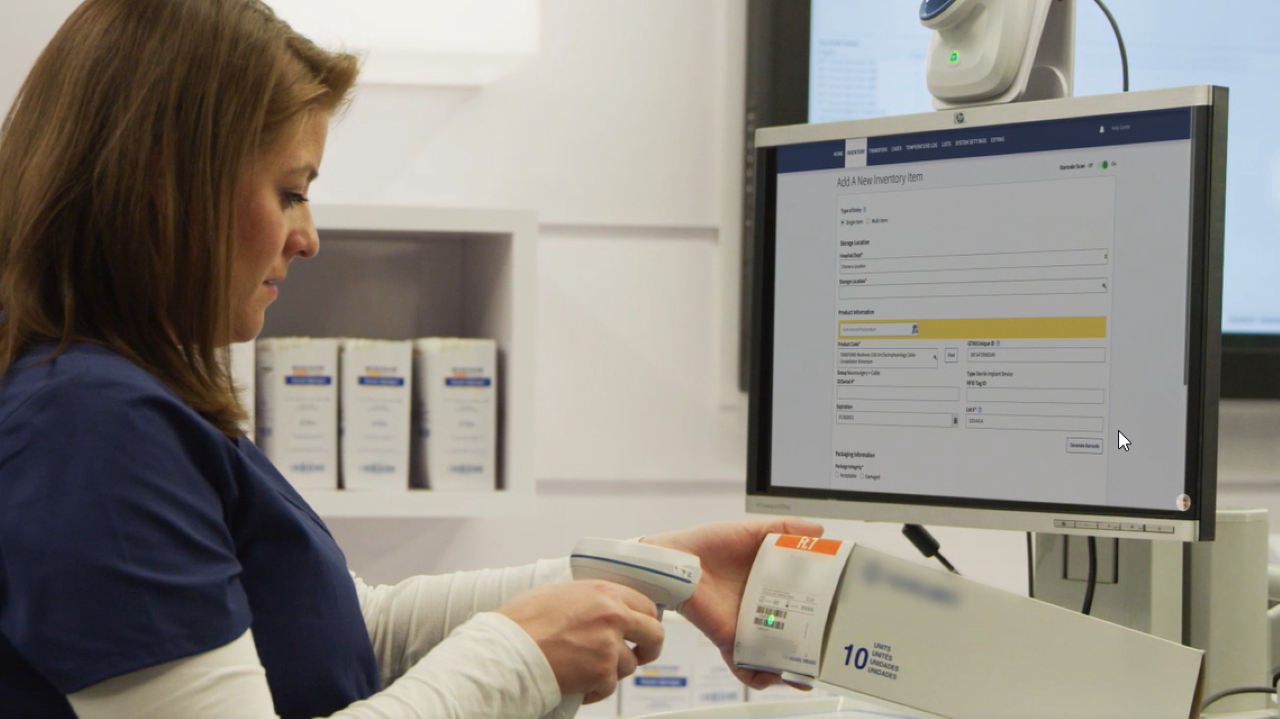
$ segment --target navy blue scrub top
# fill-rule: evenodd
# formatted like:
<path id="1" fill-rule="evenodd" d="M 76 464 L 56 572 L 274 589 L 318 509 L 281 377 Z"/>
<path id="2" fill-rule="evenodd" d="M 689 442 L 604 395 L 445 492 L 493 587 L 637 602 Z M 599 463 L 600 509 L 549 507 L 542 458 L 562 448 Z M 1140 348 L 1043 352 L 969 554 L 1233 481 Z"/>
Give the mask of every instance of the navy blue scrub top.
<path id="1" fill-rule="evenodd" d="M 64 696 L 114 676 L 224 646 L 251 628 L 278 713 L 286 719 L 326 716 L 378 691 L 380 675 L 345 558 L 324 524 L 250 440 L 226 438 L 152 375 L 107 349 L 77 342 L 51 362 L 38 363 L 53 346 L 35 347 L 0 380 L 0 718 L 75 719 Z"/>

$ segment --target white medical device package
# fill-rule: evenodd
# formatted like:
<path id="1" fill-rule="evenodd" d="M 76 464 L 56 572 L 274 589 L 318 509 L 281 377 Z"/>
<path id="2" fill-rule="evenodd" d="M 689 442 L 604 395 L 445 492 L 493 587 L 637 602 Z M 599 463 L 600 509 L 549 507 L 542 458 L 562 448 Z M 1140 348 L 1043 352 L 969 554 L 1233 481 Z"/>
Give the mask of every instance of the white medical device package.
<path id="1" fill-rule="evenodd" d="M 348 490 L 407 490 L 412 370 L 412 343 L 408 341 L 386 341 L 344 338 L 341 342 L 341 441 L 343 486 Z"/>
<path id="2" fill-rule="evenodd" d="M 856 545 L 852 550 L 834 608 L 819 680 L 824 683 L 954 719 L 988 719 L 992 717 L 1168 719 L 1199 719 L 1203 681 L 1204 652 L 1038 600 L 997 589 L 963 577 Z"/>
<path id="3" fill-rule="evenodd" d="M 738 618 L 734 650 L 734 664 L 782 674 L 789 680 L 805 683 L 819 675 L 827 619 L 853 543 L 792 535 L 769 534 L 758 552 L 744 592 Z"/>
<path id="4" fill-rule="evenodd" d="M 1204 652 L 1050 604 L 990 587 L 975 581 L 851 543 L 839 543 L 844 556 L 826 623 L 809 625 L 820 629 L 822 647 L 816 686 L 870 697 L 950 719 L 988 719 L 992 717 L 1170 719 L 1198 719 L 1203 689 Z M 821 540 L 768 535 L 749 576 L 735 639 L 735 659 L 765 655 L 768 659 L 751 665 L 785 672 L 806 656 L 811 634 L 789 656 L 767 630 L 787 621 L 785 628 L 770 630 L 781 636 L 796 614 L 788 609 L 785 616 L 761 604 L 760 598 L 787 595 L 794 576 L 811 581 Z M 778 543 L 796 545 L 784 553 Z M 772 594 L 761 591 L 766 587 L 781 587 Z"/>
<path id="5" fill-rule="evenodd" d="M 497 414 L 498 394 L 496 341 L 489 339 L 427 338 L 414 342 L 414 395 L 411 461 L 411 486 L 441 490 L 491 491 L 496 489 Z"/>
<path id="6" fill-rule="evenodd" d="M 256 439 L 258 446 L 296 489 L 336 489 L 338 484 L 338 343 L 335 339 L 284 337 L 258 340 L 256 358 Z"/>

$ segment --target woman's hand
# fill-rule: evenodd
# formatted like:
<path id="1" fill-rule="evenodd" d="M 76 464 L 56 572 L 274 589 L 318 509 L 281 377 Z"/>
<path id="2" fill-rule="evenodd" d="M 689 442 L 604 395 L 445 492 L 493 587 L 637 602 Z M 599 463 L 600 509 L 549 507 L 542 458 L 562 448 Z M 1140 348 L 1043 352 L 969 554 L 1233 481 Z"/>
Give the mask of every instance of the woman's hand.
<path id="1" fill-rule="evenodd" d="M 729 667 L 742 682 L 753 688 L 761 689 L 778 682 L 781 678 L 776 674 L 740 668 L 733 665 L 733 651 L 738 614 L 746 582 L 758 550 L 766 535 L 773 532 L 817 537 L 822 535 L 824 527 L 813 522 L 793 517 L 715 523 L 697 526 L 691 529 L 646 536 L 640 542 L 670 548 L 696 555 L 701 559 L 702 575 L 695 592 L 680 612 L 716 644 Z"/>
<path id="2" fill-rule="evenodd" d="M 591 703 L 609 697 L 616 689 L 618 680 L 632 674 L 638 666 L 656 660 L 662 648 L 664 632 L 656 617 L 657 610 L 654 602 L 633 589 L 609 582 L 588 580 L 536 587 L 515 597 L 497 610 L 520 625 L 535 641 L 553 669 L 562 695 L 585 694 L 584 703 Z M 635 649 L 628 648 L 627 641 L 635 643 Z"/>

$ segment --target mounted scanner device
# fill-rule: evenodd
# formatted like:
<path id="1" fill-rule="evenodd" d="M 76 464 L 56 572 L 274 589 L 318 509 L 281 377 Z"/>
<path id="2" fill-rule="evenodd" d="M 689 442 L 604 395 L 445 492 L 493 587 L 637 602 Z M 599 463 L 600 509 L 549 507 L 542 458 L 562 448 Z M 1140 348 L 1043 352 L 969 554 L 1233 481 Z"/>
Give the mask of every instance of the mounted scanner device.
<path id="1" fill-rule="evenodd" d="M 920 7 L 920 23 L 933 31 L 926 62 L 926 78 L 935 109 L 950 109 L 972 105 L 1061 98 L 1072 96 L 1074 44 L 1074 3 L 1057 0 L 924 0 Z"/>

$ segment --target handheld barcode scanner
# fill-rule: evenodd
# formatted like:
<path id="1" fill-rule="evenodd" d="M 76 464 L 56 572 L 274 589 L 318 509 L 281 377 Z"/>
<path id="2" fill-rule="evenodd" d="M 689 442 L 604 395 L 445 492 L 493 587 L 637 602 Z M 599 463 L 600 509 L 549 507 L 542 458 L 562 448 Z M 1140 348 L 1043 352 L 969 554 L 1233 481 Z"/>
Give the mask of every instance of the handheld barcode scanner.
<path id="1" fill-rule="evenodd" d="M 628 541 L 598 538 L 583 538 L 571 553 L 571 567 L 574 580 L 593 579 L 614 582 L 636 590 L 653 600 L 658 610 L 657 619 L 661 621 L 664 609 L 677 608 L 691 597 L 701 576 L 700 559 L 696 556 L 675 550 Z M 571 719 L 579 709 L 583 695 L 565 696 L 560 705 L 545 719 Z"/>

